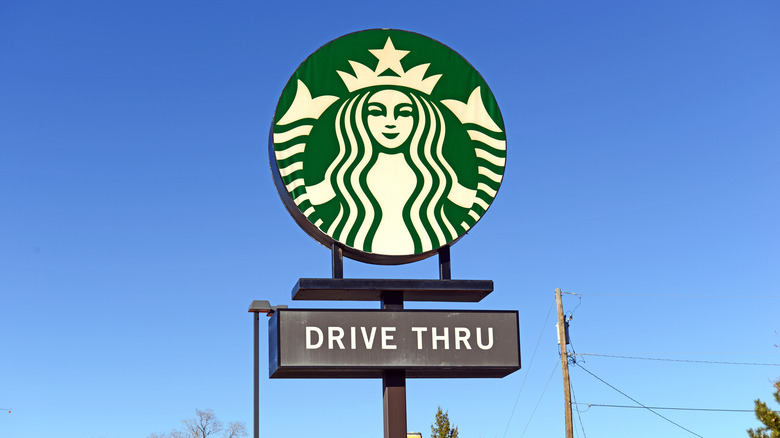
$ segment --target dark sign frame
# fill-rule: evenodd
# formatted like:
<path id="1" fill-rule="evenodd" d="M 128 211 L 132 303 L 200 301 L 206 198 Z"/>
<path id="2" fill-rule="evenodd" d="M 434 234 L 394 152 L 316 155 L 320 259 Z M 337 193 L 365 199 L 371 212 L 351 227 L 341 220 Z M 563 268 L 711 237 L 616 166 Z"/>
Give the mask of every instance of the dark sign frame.
<path id="1" fill-rule="evenodd" d="M 492 378 L 503 377 L 521 368 L 518 311 L 413 310 L 303 309 L 280 309 L 269 319 L 269 377 L 274 378 L 381 378 L 387 370 L 404 370 L 407 378 Z M 327 326 L 334 330 L 329 334 Z"/>

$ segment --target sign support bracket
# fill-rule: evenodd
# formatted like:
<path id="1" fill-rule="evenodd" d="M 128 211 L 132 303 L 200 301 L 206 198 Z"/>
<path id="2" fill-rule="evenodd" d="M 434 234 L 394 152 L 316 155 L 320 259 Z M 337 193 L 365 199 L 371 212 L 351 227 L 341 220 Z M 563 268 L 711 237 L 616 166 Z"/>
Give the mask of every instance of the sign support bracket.
<path id="1" fill-rule="evenodd" d="M 335 242 L 331 244 L 332 256 L 332 279 L 343 279 L 343 252 L 341 247 Z"/>
<path id="2" fill-rule="evenodd" d="M 438 249 L 439 263 L 439 280 L 451 280 L 451 268 L 450 249 L 450 245 L 445 245 Z"/>

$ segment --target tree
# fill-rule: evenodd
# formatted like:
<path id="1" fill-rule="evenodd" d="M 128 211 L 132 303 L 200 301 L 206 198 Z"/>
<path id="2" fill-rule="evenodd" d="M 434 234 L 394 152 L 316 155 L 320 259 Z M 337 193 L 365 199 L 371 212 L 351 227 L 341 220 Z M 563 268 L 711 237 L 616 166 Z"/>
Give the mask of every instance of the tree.
<path id="1" fill-rule="evenodd" d="M 152 434 L 147 438 L 207 438 L 220 434 L 224 438 L 240 438 L 248 435 L 245 424 L 241 422 L 229 422 L 226 428 L 211 409 L 202 410 L 196 409 L 196 414 L 194 418 L 185 419 L 182 422 L 184 426 L 182 430 L 173 430 L 168 434 Z"/>
<path id="2" fill-rule="evenodd" d="M 431 438 L 458 438 L 458 430 L 457 426 L 452 429 L 448 415 L 448 411 L 443 412 L 439 405 L 435 418 L 435 423 L 431 427 Z"/>
<path id="3" fill-rule="evenodd" d="M 756 429 L 749 429 L 747 432 L 751 438 L 780 438 L 780 412 L 772 410 L 763 402 L 759 399 L 755 399 L 755 411 L 757 419 L 765 425 Z M 780 379 L 774 382 L 775 391 L 774 396 L 776 402 L 780 404 Z"/>

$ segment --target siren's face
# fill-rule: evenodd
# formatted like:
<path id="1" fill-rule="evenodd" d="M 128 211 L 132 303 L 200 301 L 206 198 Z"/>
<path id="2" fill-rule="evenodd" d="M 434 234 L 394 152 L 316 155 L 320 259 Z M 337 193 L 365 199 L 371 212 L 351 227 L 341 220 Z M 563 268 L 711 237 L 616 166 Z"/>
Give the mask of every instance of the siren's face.
<path id="1" fill-rule="evenodd" d="M 387 148 L 393 149 L 397 148 L 406 142 L 412 131 L 415 123 L 414 118 L 414 110 L 410 98 L 400 91 L 387 89 L 378 92 L 370 96 L 367 107 L 368 114 L 367 121 L 369 131 L 379 144 Z"/>

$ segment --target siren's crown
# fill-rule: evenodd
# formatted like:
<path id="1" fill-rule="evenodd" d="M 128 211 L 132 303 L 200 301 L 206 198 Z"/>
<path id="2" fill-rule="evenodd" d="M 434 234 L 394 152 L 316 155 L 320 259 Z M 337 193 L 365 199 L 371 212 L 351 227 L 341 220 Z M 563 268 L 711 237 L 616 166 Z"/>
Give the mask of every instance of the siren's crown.
<path id="1" fill-rule="evenodd" d="M 389 36 L 383 49 L 369 49 L 369 51 L 378 59 L 378 67 L 374 70 L 356 61 L 349 61 L 355 76 L 342 71 L 337 71 L 350 93 L 360 89 L 375 86 L 400 86 L 417 90 L 429 95 L 442 75 L 439 74 L 423 78 L 430 64 L 421 64 L 404 71 L 399 61 L 410 52 L 407 50 L 396 50 Z M 396 75 L 383 75 L 389 69 Z"/>

